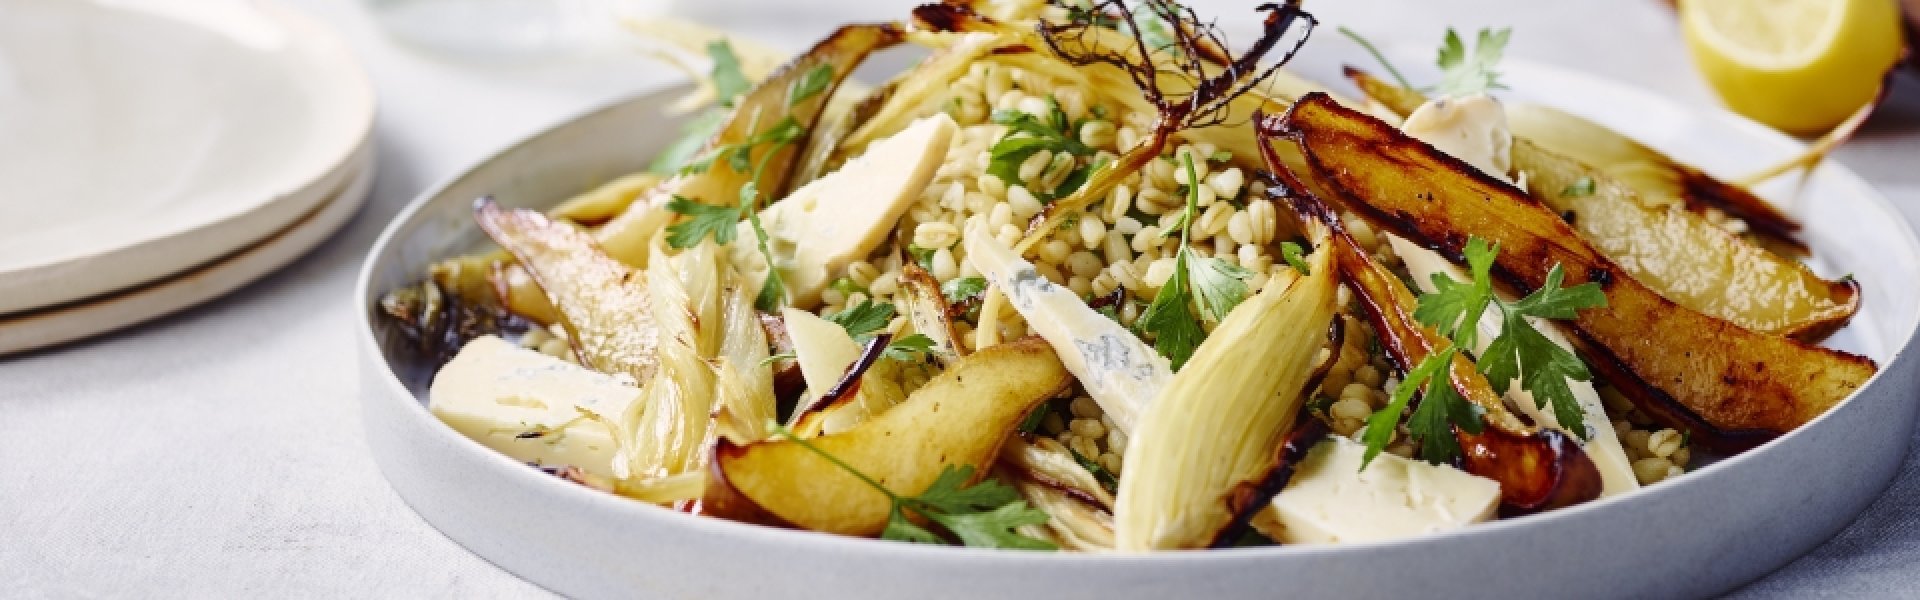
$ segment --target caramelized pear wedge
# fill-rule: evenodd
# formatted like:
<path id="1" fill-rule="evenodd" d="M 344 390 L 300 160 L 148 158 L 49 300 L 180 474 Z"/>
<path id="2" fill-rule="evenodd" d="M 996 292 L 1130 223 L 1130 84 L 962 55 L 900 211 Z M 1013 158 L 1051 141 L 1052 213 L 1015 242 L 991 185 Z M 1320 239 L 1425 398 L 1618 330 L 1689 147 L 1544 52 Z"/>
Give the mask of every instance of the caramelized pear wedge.
<path id="1" fill-rule="evenodd" d="M 1678 199 L 1690 213 L 1703 214 L 1709 207 L 1744 220 L 1762 244 L 1790 256 L 1806 253 L 1806 246 L 1796 236 L 1802 226 L 1771 204 L 1739 186 L 1728 184 L 1596 123 L 1545 105 L 1515 102 L 1507 106 L 1508 126 L 1516 138 L 1522 138 L 1595 168 L 1646 198 Z M 1388 83 L 1360 70 L 1348 67 L 1344 73 L 1369 97 L 1403 118 L 1428 100 L 1422 93 Z"/>
<path id="2" fill-rule="evenodd" d="M 906 401 L 846 431 L 813 439 L 810 443 L 899 494 L 910 495 L 924 491 L 945 467 L 968 465 L 984 477 L 1003 444 L 1032 409 L 1067 386 L 1072 378 L 1044 341 L 1031 336 L 976 352 L 936 377 Z M 855 536 L 871 536 L 880 533 L 888 519 L 891 501 L 883 494 L 796 442 L 779 438 L 741 445 L 722 439 L 715 450 L 716 482 L 726 487 L 708 495 L 729 505 L 727 514 L 764 513 L 776 521 L 811 530 Z"/>
<path id="3" fill-rule="evenodd" d="M 603 253 L 590 234 L 571 224 L 555 221 L 536 211 L 502 208 L 487 197 L 476 203 L 475 214 L 478 224 L 495 242 L 513 254 L 531 275 L 556 311 L 556 316 L 568 334 L 580 363 L 602 373 L 626 375 L 641 383 L 649 381 L 658 365 L 659 332 L 653 321 L 646 275 Z"/>
<path id="4" fill-rule="evenodd" d="M 1499 482 L 1503 514 L 1522 514 L 1550 510 L 1588 501 L 1599 497 L 1604 485 L 1597 467 L 1576 442 L 1561 431 L 1530 426 L 1515 416 L 1466 356 L 1457 353 L 1448 371 L 1448 381 L 1461 397 L 1481 408 L 1486 426 L 1478 435 L 1455 428 L 1456 438 L 1463 450 L 1463 470 Z M 1451 343 L 1421 323 L 1413 316 L 1417 303 L 1409 287 L 1390 271 L 1372 260 L 1368 252 L 1351 237 L 1335 214 L 1316 195 L 1304 191 L 1297 175 L 1276 166 L 1276 173 L 1284 180 L 1268 188 L 1276 203 L 1286 204 L 1303 229 L 1324 226 L 1332 232 L 1329 251 L 1342 277 L 1374 327 L 1379 343 L 1402 373 Z M 1271 142 L 1273 119 L 1257 118 L 1263 136 Z M 1278 166 L 1277 159 L 1270 153 L 1264 158 Z"/>
<path id="5" fill-rule="evenodd" d="M 1479 236 L 1502 247 L 1492 273 L 1521 293 L 1540 287 L 1553 264 L 1565 267 L 1568 285 L 1597 282 L 1608 298 L 1607 308 L 1582 310 L 1569 323 L 1576 345 L 1592 367 L 1643 410 L 1667 425 L 1689 431 L 1695 440 L 1720 449 L 1741 449 L 1788 431 L 1816 417 L 1860 387 L 1878 368 L 1867 358 L 1745 329 L 1731 322 L 1697 312 L 1666 299 L 1580 237 L 1563 219 L 1526 194 L 1426 145 L 1373 118 L 1342 107 L 1325 96 L 1308 95 L 1283 117 L 1262 121 L 1262 135 L 1290 138 L 1305 152 L 1313 177 L 1335 192 L 1341 205 L 1379 226 L 1436 251 L 1458 264 L 1468 236 Z"/>
<path id="6" fill-rule="evenodd" d="M 1648 172 L 1679 173 L 1680 166 L 1657 154 L 1659 168 L 1644 165 L 1601 169 L 1589 166 L 1588 159 L 1566 156 L 1561 149 L 1630 144 L 1638 151 L 1602 152 L 1609 155 L 1653 152 L 1596 125 L 1565 115 L 1570 127 L 1591 135 L 1534 139 L 1526 134 L 1548 128 L 1537 125 L 1523 128 L 1522 123 L 1554 120 L 1539 114 L 1546 109 L 1512 106 L 1507 110 L 1515 136 L 1511 154 L 1514 170 L 1524 173 L 1529 194 L 1563 217 L 1593 245 L 1643 283 L 1678 304 L 1762 333 L 1815 341 L 1842 327 L 1859 308 L 1858 285 L 1850 280 L 1826 281 L 1802 264 L 1769 251 L 1671 202 L 1662 203 L 1648 193 L 1677 198 L 1678 192 L 1652 183 L 1629 181 L 1619 176 L 1648 179 Z M 1350 69 L 1349 74 L 1372 98 L 1398 112 L 1426 101 L 1423 96 Z"/>
<path id="7" fill-rule="evenodd" d="M 1335 310 L 1336 273 L 1330 268 L 1330 252 L 1320 251 L 1310 256 L 1308 275 L 1287 268 L 1273 276 L 1257 294 L 1232 310 L 1142 414 L 1131 434 L 1126 450 L 1126 475 L 1121 479 L 1114 512 L 1116 549 L 1123 552 L 1209 547 L 1235 519 L 1234 492 L 1269 475 L 1275 450 L 1292 427 L 1324 361 L 1319 360 Z"/>
<path id="8" fill-rule="evenodd" d="M 1515 169 L 1525 173 L 1530 195 L 1564 217 L 1595 247 L 1637 279 L 1675 303 L 1760 333 L 1818 341 L 1844 325 L 1860 307 L 1858 284 L 1850 279 L 1826 281 L 1803 265 L 1753 245 L 1738 236 L 1687 211 L 1649 205 L 1627 187 L 1570 158 L 1539 147 L 1527 139 L 1515 139 L 1513 155 Z M 1585 185 L 1592 185 L 1592 194 L 1567 194 L 1563 191 Z"/>

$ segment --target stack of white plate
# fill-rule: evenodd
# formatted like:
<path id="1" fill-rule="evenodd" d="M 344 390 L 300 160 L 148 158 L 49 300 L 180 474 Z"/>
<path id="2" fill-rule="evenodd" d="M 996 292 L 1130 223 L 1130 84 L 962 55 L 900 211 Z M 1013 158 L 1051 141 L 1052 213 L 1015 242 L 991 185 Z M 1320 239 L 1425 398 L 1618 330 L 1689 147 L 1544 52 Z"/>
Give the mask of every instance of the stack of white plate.
<path id="1" fill-rule="evenodd" d="M 36 348 L 117 329 L 210 300 L 284 266 L 338 230 L 362 205 L 374 173 L 371 138 L 375 98 L 365 76 L 344 45 L 309 19 L 271 3 L 248 0 L 9 0 L 0 3 L 0 354 Z"/>

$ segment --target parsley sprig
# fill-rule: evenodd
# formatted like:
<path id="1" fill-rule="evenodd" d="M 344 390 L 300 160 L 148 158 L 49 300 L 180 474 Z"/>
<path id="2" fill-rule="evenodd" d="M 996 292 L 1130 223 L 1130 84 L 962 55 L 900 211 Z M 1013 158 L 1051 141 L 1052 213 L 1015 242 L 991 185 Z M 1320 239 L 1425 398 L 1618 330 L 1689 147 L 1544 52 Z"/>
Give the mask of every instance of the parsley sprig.
<path id="1" fill-rule="evenodd" d="M 1181 237 L 1172 274 L 1140 317 L 1137 326 L 1141 331 L 1155 333 L 1155 349 L 1170 360 L 1175 371 L 1183 366 L 1206 335 L 1199 319 L 1219 322 L 1249 294 L 1245 281 L 1253 272 L 1217 258 L 1196 256 L 1189 245 L 1190 233 L 1187 227 L 1180 227 Z M 1198 188 L 1191 188 L 1188 194 L 1186 212 L 1180 222 L 1192 221 L 1198 213 Z M 1183 155 L 1190 181 L 1198 181 L 1191 155 Z"/>
<path id="2" fill-rule="evenodd" d="M 688 165 L 705 143 L 715 135 L 726 122 L 727 109 L 732 108 L 740 95 L 751 89 L 751 83 L 742 70 L 736 54 L 726 39 L 716 39 L 707 45 L 707 52 L 712 64 L 707 78 L 715 90 L 718 106 L 682 124 L 682 136 L 659 153 L 647 168 L 651 172 L 664 175 L 676 173 Z"/>
<path id="3" fill-rule="evenodd" d="M 1508 89 L 1499 80 L 1500 73 L 1494 69 L 1504 54 L 1505 47 L 1511 35 L 1511 28 L 1479 30 L 1474 49 L 1469 53 L 1457 32 L 1449 28 L 1438 55 L 1437 64 L 1442 68 L 1442 80 L 1435 90 L 1457 98 L 1498 89 Z"/>
<path id="4" fill-rule="evenodd" d="M 1078 140 L 1077 133 L 1082 123 L 1071 122 L 1053 97 L 1048 96 L 1048 113 L 1044 119 L 1019 110 L 1003 109 L 994 111 L 991 116 L 992 123 L 1008 126 L 1008 132 L 990 148 L 990 163 L 986 172 L 997 177 L 1009 186 L 1027 184 L 1019 178 L 1019 167 L 1035 153 L 1045 149 L 1055 154 L 1065 153 L 1080 157 L 1092 156 L 1096 151 Z M 1074 170 L 1053 190 L 1028 189 L 1043 201 L 1070 194 L 1082 185 L 1096 166 L 1083 166 Z"/>
<path id="5" fill-rule="evenodd" d="M 704 173 L 721 160 L 736 172 L 751 175 L 732 204 L 727 206 L 703 204 L 675 195 L 668 205 L 668 209 L 688 218 L 667 228 L 669 246 L 678 249 L 690 248 L 710 235 L 719 246 L 733 242 L 739 221 L 746 220 L 755 235 L 757 247 L 768 265 L 768 273 L 755 302 L 756 308 L 771 312 L 786 300 L 785 283 L 770 248 L 769 237 L 758 214 L 762 204 L 760 184 L 767 163 L 785 147 L 805 138 L 806 130 L 790 113 L 766 129 L 759 129 L 759 117 L 757 113 L 749 121 L 748 130 L 754 132 L 740 142 L 719 145 L 687 162 L 679 171 L 686 174 Z M 739 71 L 738 62 L 724 41 L 717 41 L 708 47 L 714 58 L 714 84 L 723 106 L 730 107 L 752 86 Z M 829 65 L 820 65 L 803 74 L 788 89 L 787 105 L 790 110 L 824 91 L 832 82 L 833 71 Z M 763 148 L 757 163 L 753 155 L 758 148 Z"/>
<path id="6" fill-rule="evenodd" d="M 1501 314 L 1502 330 L 1478 357 L 1477 365 L 1495 391 L 1504 394 L 1517 377 L 1540 409 L 1552 408 L 1558 424 L 1585 439 L 1589 434 L 1582 409 L 1567 382 L 1592 380 L 1587 365 L 1571 352 L 1547 339 L 1530 319 L 1573 319 L 1579 309 L 1606 307 L 1607 300 L 1599 285 L 1592 282 L 1564 288 L 1564 268 L 1556 264 L 1549 271 L 1542 287 L 1516 302 L 1508 303 L 1495 296 L 1491 284 L 1490 269 L 1499 251 L 1498 245 L 1489 246 L 1483 238 L 1471 237 L 1463 250 L 1473 281 L 1462 283 L 1438 272 L 1432 276 L 1437 292 L 1421 296 L 1414 318 L 1452 338 L 1459 346 L 1471 348 L 1476 343 L 1481 315 L 1491 306 Z"/>
<path id="7" fill-rule="evenodd" d="M 855 341 L 863 345 L 892 321 L 897 309 L 893 304 L 882 302 L 877 303 L 869 299 L 825 318 L 841 326 Z M 920 357 L 936 351 L 934 340 L 923 334 L 916 333 L 891 340 L 882 353 L 883 357 L 904 362 L 914 362 Z"/>
<path id="8" fill-rule="evenodd" d="M 955 544 L 974 547 L 1043 550 L 1057 550 L 1053 543 L 1025 536 L 1013 530 L 1019 526 L 1044 524 L 1049 518 L 1047 513 L 1028 505 L 1013 488 L 995 479 L 989 478 L 968 486 L 976 470 L 970 465 L 947 465 L 925 491 L 911 496 L 900 495 L 826 451 L 796 436 L 787 428 L 774 424 L 773 433 L 804 447 L 888 497 L 891 502 L 888 520 L 881 534 L 882 539 L 933 544 Z M 929 529 L 914 521 L 914 514 L 936 525 L 941 531 Z"/>
<path id="9" fill-rule="evenodd" d="M 1353 40 L 1369 52 L 1403 88 L 1462 97 L 1508 87 L 1500 81 L 1500 72 L 1495 68 L 1504 55 L 1505 48 L 1511 36 L 1511 28 L 1491 29 L 1484 28 L 1478 31 L 1474 47 L 1470 52 L 1460 35 L 1449 27 L 1435 60 L 1442 72 L 1442 80 L 1438 85 L 1417 89 L 1389 62 L 1376 46 L 1352 30 L 1341 27 L 1340 32 Z"/>
<path id="10" fill-rule="evenodd" d="M 1472 433 L 1481 432 L 1481 408 L 1466 401 L 1452 388 L 1448 372 L 1458 349 L 1452 345 L 1429 355 L 1411 370 L 1391 395 L 1388 405 L 1369 417 L 1363 436 L 1366 447 L 1361 469 L 1365 469 L 1391 441 L 1400 416 L 1405 412 L 1416 390 L 1424 390 L 1423 398 L 1407 421 L 1408 432 L 1419 442 L 1421 458 L 1436 464 L 1450 461 L 1460 454 L 1460 448 L 1453 434 L 1453 426 Z"/>

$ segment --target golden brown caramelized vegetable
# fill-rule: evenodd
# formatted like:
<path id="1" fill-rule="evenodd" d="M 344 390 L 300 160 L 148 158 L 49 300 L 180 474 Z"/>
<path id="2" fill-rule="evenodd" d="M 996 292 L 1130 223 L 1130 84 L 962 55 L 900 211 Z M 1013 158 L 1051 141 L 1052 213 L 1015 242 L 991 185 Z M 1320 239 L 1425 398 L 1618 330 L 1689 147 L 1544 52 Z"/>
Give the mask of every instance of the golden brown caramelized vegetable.
<path id="1" fill-rule="evenodd" d="M 1663 202 L 1647 194 L 1661 193 L 1663 186 L 1643 181 L 1660 177 L 1647 173 L 1694 173 L 1667 177 L 1688 179 L 1687 187 L 1730 187 L 1654 153 L 1659 162 L 1605 170 L 1561 153 L 1560 148 L 1630 144 L 1647 154 L 1653 152 L 1590 123 L 1567 116 L 1570 127 L 1589 134 L 1570 139 L 1536 140 L 1525 135 L 1549 130 L 1540 124 L 1523 129 L 1518 119 L 1511 124 L 1515 137 L 1511 154 L 1515 171 L 1524 173 L 1530 195 L 1560 215 L 1598 249 L 1647 286 L 1676 303 L 1761 333 L 1817 340 L 1844 325 L 1858 309 L 1858 286 L 1850 280 L 1826 281 L 1803 265 L 1762 248 L 1674 202 Z M 1350 68 L 1349 75 L 1377 101 L 1399 113 L 1426 100 L 1419 93 L 1387 84 Z M 1509 107 L 1509 115 L 1536 115 L 1544 109 Z M 1641 183 L 1631 186 L 1619 176 L 1623 169 Z M 1550 121 L 1547 116 L 1531 116 L 1532 121 Z M 1667 197 L 1680 194 L 1677 185 Z M 1626 149 L 1612 154 L 1637 154 Z"/>
<path id="2" fill-rule="evenodd" d="M 658 331 L 653 324 L 645 275 L 601 252 L 590 234 L 570 224 L 554 221 L 539 212 L 521 209 L 502 209 L 490 199 L 482 199 L 476 206 L 476 219 L 483 230 L 524 265 L 555 308 L 581 363 L 603 373 L 629 375 L 637 382 L 648 382 L 657 366 Z"/>
<path id="3" fill-rule="evenodd" d="M 1859 308 L 1858 284 L 1849 279 L 1826 281 L 1802 264 L 1775 255 L 1694 214 L 1675 207 L 1655 207 L 1628 188 L 1573 159 L 1542 148 L 1525 139 L 1515 139 L 1513 157 L 1515 168 L 1525 173 L 1531 195 L 1564 218 L 1594 246 L 1644 284 L 1676 303 L 1759 333 L 1790 336 L 1805 340 L 1817 340 L 1842 327 Z"/>
<path id="4" fill-rule="evenodd" d="M 1554 509 L 1598 498 L 1603 486 L 1597 467 L 1573 439 L 1558 430 L 1532 427 L 1513 414 L 1465 355 L 1456 353 L 1448 372 L 1448 381 L 1460 396 L 1482 409 L 1485 426 L 1478 435 L 1455 428 L 1455 436 L 1463 451 L 1465 471 L 1500 482 L 1503 513 L 1520 514 Z M 1279 166 L 1271 152 L 1266 157 L 1286 183 L 1269 187 L 1277 202 L 1288 204 L 1304 229 L 1314 227 L 1315 221 L 1333 231 L 1329 249 L 1335 264 L 1372 323 L 1381 346 L 1403 373 L 1452 343 L 1413 317 L 1417 302 L 1406 284 L 1377 262 L 1346 232 L 1339 219 L 1318 197 L 1306 191 L 1295 175 Z M 1259 119 L 1262 137 L 1273 136 L 1278 119 Z"/>
<path id="5" fill-rule="evenodd" d="M 1694 167 L 1682 164 L 1663 154 L 1593 122 L 1551 107 L 1529 103 L 1516 103 L 1508 107 L 1509 128 L 1517 138 L 1523 138 L 1602 171 L 1642 195 L 1680 200 L 1688 211 L 1703 215 L 1710 207 L 1745 221 L 1761 242 L 1792 254 L 1806 252 L 1806 246 L 1796 237 L 1801 225 L 1746 189 L 1720 181 Z M 1350 66 L 1345 74 L 1368 96 L 1403 118 L 1428 100 L 1422 93 L 1385 82 Z"/>
<path id="6" fill-rule="evenodd" d="M 924 491 L 947 466 L 973 466 L 977 477 L 986 475 L 1003 442 L 1034 407 L 1069 384 L 1072 379 L 1045 341 L 1033 336 L 976 352 L 935 378 L 902 403 L 846 431 L 814 438 L 809 443 L 896 493 L 907 496 Z M 716 480 L 727 487 L 709 495 L 729 506 L 727 514 L 751 514 L 742 505 L 743 501 L 788 524 L 813 530 L 860 536 L 877 535 L 887 523 L 891 499 L 809 449 L 789 439 L 772 439 L 743 445 L 721 439 L 716 452 Z"/>
<path id="7" fill-rule="evenodd" d="M 1342 107 L 1325 96 L 1308 95 L 1283 117 L 1263 123 L 1265 135 L 1290 137 L 1306 154 L 1314 177 L 1336 194 L 1341 205 L 1381 227 L 1433 249 L 1459 264 L 1468 236 L 1478 236 L 1501 246 L 1492 273 L 1521 293 L 1540 287 L 1554 264 L 1564 266 L 1568 285 L 1597 282 L 1608 297 L 1607 308 L 1580 310 L 1569 324 L 1581 352 L 1598 373 L 1661 422 L 1692 432 L 1694 439 L 1723 448 L 1739 448 L 1791 430 L 1824 412 L 1863 384 L 1877 369 L 1871 359 L 1759 333 L 1673 303 L 1632 276 L 1630 272 L 1586 242 L 1559 216 L 1524 193 L 1426 145 L 1373 118 Z"/>

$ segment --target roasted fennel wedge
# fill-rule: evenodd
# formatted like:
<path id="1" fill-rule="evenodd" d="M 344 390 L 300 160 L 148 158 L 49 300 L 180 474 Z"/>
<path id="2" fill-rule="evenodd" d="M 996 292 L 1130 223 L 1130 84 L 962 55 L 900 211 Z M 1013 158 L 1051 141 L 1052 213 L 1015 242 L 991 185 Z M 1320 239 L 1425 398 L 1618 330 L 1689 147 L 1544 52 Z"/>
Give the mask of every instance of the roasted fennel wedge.
<path id="1" fill-rule="evenodd" d="M 1762 333 L 1816 340 L 1843 326 L 1859 307 L 1858 286 L 1850 280 L 1826 281 L 1801 264 L 1757 245 L 1687 208 L 1703 205 L 1686 191 L 1709 183 L 1690 184 L 1681 190 L 1679 180 L 1697 180 L 1725 185 L 1590 122 L 1534 105 L 1512 104 L 1505 111 L 1514 137 L 1511 154 L 1514 170 L 1522 174 L 1530 195 L 1563 217 L 1593 245 L 1650 288 L 1681 305 Z M 1395 87 L 1350 68 L 1349 75 L 1375 100 L 1404 116 L 1426 101 L 1419 93 Z M 1772 208 L 1743 191 L 1743 204 Z M 1758 214 L 1758 207 L 1739 212 L 1721 208 L 1734 215 Z"/>
<path id="2" fill-rule="evenodd" d="M 649 381 L 657 367 L 660 336 L 654 322 L 646 275 L 603 253 L 588 232 L 567 223 L 554 221 L 536 211 L 501 208 L 489 198 L 476 203 L 475 216 L 482 230 L 524 264 L 557 312 L 558 321 L 566 330 L 580 363 L 602 373 L 627 375 L 637 382 Z"/>
<path id="3" fill-rule="evenodd" d="M 1548 106 L 1515 101 L 1505 107 L 1512 134 L 1596 169 L 1647 199 L 1679 204 L 1697 216 L 1712 208 L 1743 220 L 1763 245 L 1792 254 L 1805 252 L 1806 247 L 1796 236 L 1801 226 L 1771 204 L 1743 188 L 1720 181 L 1694 167 L 1682 163 L 1599 124 Z M 1370 98 L 1401 118 L 1407 116 L 1428 100 L 1422 93 L 1385 82 L 1361 70 L 1348 67 L 1345 74 Z"/>
<path id="4" fill-rule="evenodd" d="M 1025 338 L 976 352 L 938 376 L 901 403 L 841 433 L 813 438 L 809 443 L 898 494 L 916 494 L 928 488 L 947 466 L 972 466 L 977 477 L 985 475 L 1004 441 L 1033 408 L 1068 385 L 1071 377 L 1042 339 Z M 733 515 L 758 515 L 810 530 L 860 536 L 877 535 L 888 521 L 891 504 L 889 498 L 805 446 L 786 438 L 745 444 L 721 440 L 716 452 L 716 482 L 725 488 L 708 494 L 727 504 Z"/>
<path id="5" fill-rule="evenodd" d="M 1588 243 L 1555 213 L 1517 189 L 1493 179 L 1374 118 L 1343 108 L 1325 96 L 1309 95 L 1283 117 L 1262 123 L 1270 136 L 1289 138 L 1305 152 L 1314 177 L 1337 194 L 1341 205 L 1381 227 L 1437 251 L 1458 263 L 1468 236 L 1478 236 L 1502 247 L 1492 273 L 1519 291 L 1541 287 L 1552 264 L 1565 267 L 1568 285 L 1597 282 L 1607 296 L 1608 308 L 1583 310 L 1569 324 L 1578 348 L 1596 372 L 1659 421 L 1691 433 L 1694 440 L 1720 448 L 1741 448 L 1793 429 L 1827 410 L 1860 386 L 1877 370 L 1873 362 L 1863 357 L 1751 331 L 1669 301 Z"/>
<path id="6" fill-rule="evenodd" d="M 1312 383 L 1335 307 L 1336 274 L 1330 267 L 1330 252 L 1320 251 L 1309 257 L 1309 274 L 1283 269 L 1260 292 L 1230 312 L 1141 416 L 1126 446 L 1127 470 L 1120 483 L 1115 510 L 1115 538 L 1118 551 L 1140 552 L 1159 549 L 1202 548 L 1213 544 L 1233 518 L 1228 499 L 1238 486 L 1256 481 L 1269 470 L 1282 437 L 1292 429 Z"/>

